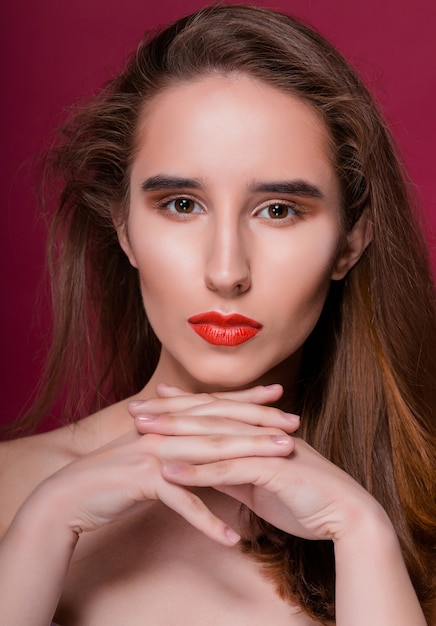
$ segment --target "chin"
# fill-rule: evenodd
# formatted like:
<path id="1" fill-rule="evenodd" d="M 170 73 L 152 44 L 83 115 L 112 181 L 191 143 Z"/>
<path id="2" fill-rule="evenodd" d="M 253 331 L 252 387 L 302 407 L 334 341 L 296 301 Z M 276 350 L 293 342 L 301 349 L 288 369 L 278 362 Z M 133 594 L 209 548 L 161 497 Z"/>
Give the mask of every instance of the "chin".
<path id="1" fill-rule="evenodd" d="M 197 376 L 195 372 L 191 374 L 191 379 L 194 383 L 194 386 L 200 391 L 211 392 L 216 391 L 237 390 L 247 388 L 260 384 L 266 384 L 264 379 L 269 378 L 269 370 L 266 372 L 262 370 L 254 372 L 250 375 L 246 371 L 242 373 L 240 369 L 232 371 L 232 368 L 226 368 L 224 372 L 214 368 L 210 373 L 204 368 Z"/>

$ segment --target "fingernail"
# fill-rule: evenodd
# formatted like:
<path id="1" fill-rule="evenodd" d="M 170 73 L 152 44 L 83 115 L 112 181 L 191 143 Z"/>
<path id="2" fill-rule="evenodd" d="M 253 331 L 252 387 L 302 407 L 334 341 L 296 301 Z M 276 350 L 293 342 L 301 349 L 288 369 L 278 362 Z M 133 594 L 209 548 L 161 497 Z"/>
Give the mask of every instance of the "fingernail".
<path id="1" fill-rule="evenodd" d="M 148 403 L 147 402 L 146 400 L 139 400 L 137 401 L 130 401 L 128 404 L 129 407 L 134 408 L 138 407 L 139 406 L 144 406 Z"/>
<path id="2" fill-rule="evenodd" d="M 162 467 L 168 473 L 170 473 L 175 474 L 180 473 L 182 468 L 180 464 L 174 463 L 164 463 Z"/>
<path id="3" fill-rule="evenodd" d="M 285 445 L 290 443 L 291 437 L 284 435 L 279 435 L 277 436 L 272 436 L 272 438 L 273 442 L 279 445 Z"/>
<path id="4" fill-rule="evenodd" d="M 240 535 L 235 532 L 232 528 L 228 527 L 227 526 L 224 532 L 224 533 L 227 539 L 234 545 L 241 539 Z"/>
<path id="5" fill-rule="evenodd" d="M 264 386 L 264 389 L 269 390 L 275 390 L 281 388 L 281 385 L 279 384 L 269 384 Z"/>
<path id="6" fill-rule="evenodd" d="M 142 414 L 135 416 L 136 417 L 134 418 L 140 422 L 149 422 L 154 421 L 158 418 L 157 417 L 156 415 L 146 414 Z"/>
<path id="7" fill-rule="evenodd" d="M 289 421 L 295 422 L 299 422 L 300 420 L 300 416 L 298 415 L 293 414 L 284 412 L 282 410 L 282 417 Z"/>

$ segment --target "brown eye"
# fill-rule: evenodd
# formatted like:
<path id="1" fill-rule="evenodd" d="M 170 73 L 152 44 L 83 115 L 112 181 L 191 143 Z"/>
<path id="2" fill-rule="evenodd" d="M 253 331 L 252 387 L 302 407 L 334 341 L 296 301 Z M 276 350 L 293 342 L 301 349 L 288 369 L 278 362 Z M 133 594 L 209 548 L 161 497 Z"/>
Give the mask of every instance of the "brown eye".
<path id="1" fill-rule="evenodd" d="M 256 214 L 259 218 L 278 222 L 282 221 L 286 223 L 291 222 L 301 216 L 301 212 L 291 203 L 277 201 L 263 206 Z"/>
<path id="2" fill-rule="evenodd" d="M 191 213 L 194 211 L 195 207 L 195 202 L 192 200 L 188 198 L 179 198 L 175 200 L 174 201 L 174 207 L 177 212 L 182 213 Z"/>
<path id="3" fill-rule="evenodd" d="M 293 208 L 287 205 L 278 203 L 275 203 L 268 206 L 267 209 L 268 216 L 273 219 L 283 219 L 287 217 L 293 213 L 292 209 Z"/>
<path id="4" fill-rule="evenodd" d="M 278 219 L 286 217 L 288 213 L 288 208 L 285 206 L 281 204 L 274 204 L 268 207 L 268 212 L 270 216 L 270 217 Z"/>
<path id="5" fill-rule="evenodd" d="M 168 200 L 163 200 L 159 207 L 166 210 L 170 214 L 188 215 L 193 214 L 199 214 L 203 212 L 203 210 L 200 204 L 194 200 L 188 197 L 181 196 Z"/>

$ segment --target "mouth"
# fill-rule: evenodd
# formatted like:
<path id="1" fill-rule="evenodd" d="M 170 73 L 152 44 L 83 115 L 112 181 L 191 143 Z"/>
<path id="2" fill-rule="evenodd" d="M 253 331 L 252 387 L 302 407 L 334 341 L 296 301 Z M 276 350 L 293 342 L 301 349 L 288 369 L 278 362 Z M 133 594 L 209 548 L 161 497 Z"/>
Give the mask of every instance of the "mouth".
<path id="1" fill-rule="evenodd" d="M 261 323 L 236 313 L 225 315 L 216 311 L 212 311 L 192 316 L 187 320 L 191 327 L 199 336 L 212 345 L 225 346 L 237 346 L 251 339 L 261 331 L 263 327 Z"/>

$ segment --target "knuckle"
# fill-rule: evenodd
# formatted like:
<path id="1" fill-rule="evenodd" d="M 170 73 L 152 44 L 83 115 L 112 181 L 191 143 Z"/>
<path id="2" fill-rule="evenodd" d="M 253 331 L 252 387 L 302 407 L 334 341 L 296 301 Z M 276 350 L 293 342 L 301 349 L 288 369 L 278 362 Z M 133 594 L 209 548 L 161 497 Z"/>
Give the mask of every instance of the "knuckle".
<path id="1" fill-rule="evenodd" d="M 273 420 L 271 419 L 278 420 L 283 423 L 283 417 L 282 413 L 278 408 L 266 406 L 258 406 L 261 411 L 262 416 L 267 422 Z"/>
<path id="2" fill-rule="evenodd" d="M 143 444 L 142 448 L 146 451 L 151 451 L 156 452 L 159 448 L 164 438 L 162 435 L 155 433 L 148 433 L 143 436 L 142 440 Z"/>
<path id="3" fill-rule="evenodd" d="M 214 434 L 216 435 L 212 435 L 208 436 L 208 441 L 211 446 L 215 448 L 217 448 L 221 447 L 224 443 L 226 439 L 226 437 L 222 435 L 218 434 Z"/>
<path id="4" fill-rule="evenodd" d="M 141 470 L 147 473 L 155 473 L 160 472 L 161 464 L 157 457 L 150 454 L 146 454 L 141 456 L 138 460 L 138 464 Z"/>
<path id="5" fill-rule="evenodd" d="M 204 510 L 205 506 L 199 497 L 195 495 L 195 494 L 188 490 L 186 490 L 185 493 L 185 497 L 187 505 L 192 509 L 199 512 Z"/>
<path id="6" fill-rule="evenodd" d="M 200 406 L 204 404 L 208 404 L 215 401 L 215 397 L 214 394 L 211 394 L 204 392 L 200 393 L 196 396 L 196 401 L 195 406 Z"/>
<path id="7" fill-rule="evenodd" d="M 214 469 L 215 473 L 218 478 L 222 478 L 226 477 L 227 474 L 229 469 L 229 461 L 225 460 L 219 460 L 221 461 L 217 461 L 214 465 Z"/>
<path id="8" fill-rule="evenodd" d="M 209 433 L 211 429 L 215 429 L 219 430 L 223 425 L 223 421 L 225 418 L 219 416 L 213 415 L 208 415 L 207 417 L 207 421 L 205 424 L 205 428 L 209 429 Z"/>
<path id="9" fill-rule="evenodd" d="M 177 425 L 177 419 L 174 413 L 164 413 L 159 416 L 159 424 L 160 428 L 166 432 L 170 432 L 172 433 L 174 429 Z"/>

